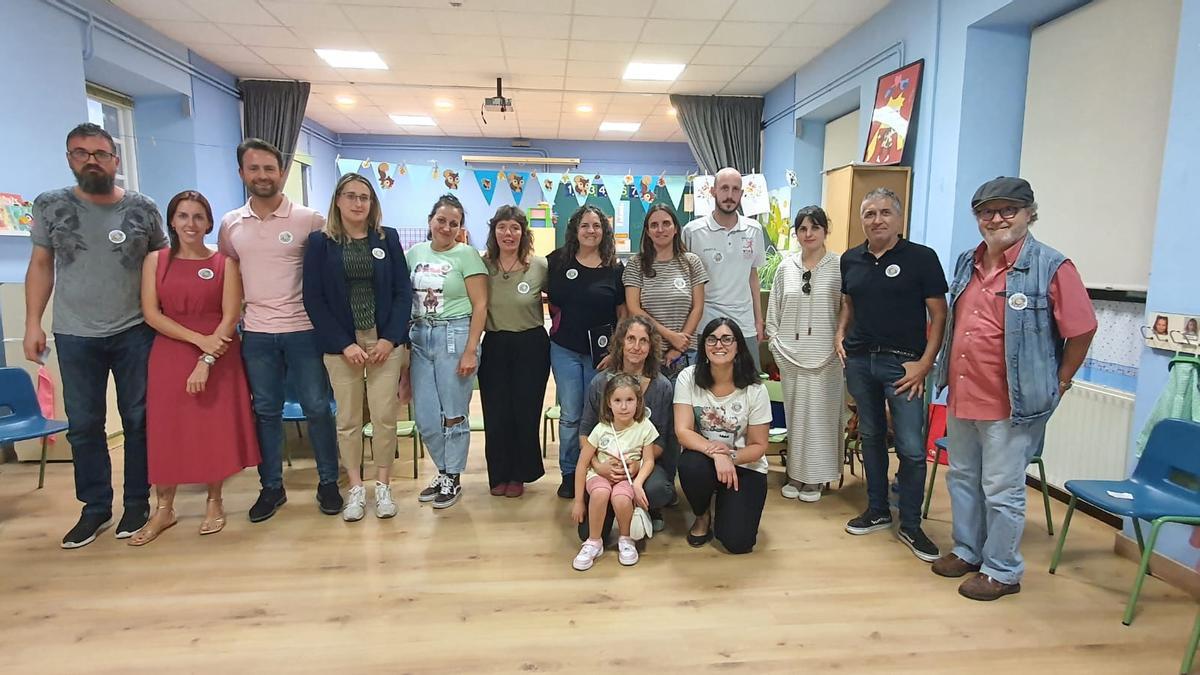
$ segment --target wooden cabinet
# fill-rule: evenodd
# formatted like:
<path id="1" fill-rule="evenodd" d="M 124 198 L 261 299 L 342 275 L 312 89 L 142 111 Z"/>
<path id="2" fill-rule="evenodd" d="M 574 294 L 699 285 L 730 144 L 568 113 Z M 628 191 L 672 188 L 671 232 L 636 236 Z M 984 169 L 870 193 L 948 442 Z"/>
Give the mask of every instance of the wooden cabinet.
<path id="1" fill-rule="evenodd" d="M 911 171 L 909 167 L 850 164 L 825 171 L 826 188 L 824 208 L 830 219 L 830 230 L 826 245 L 829 251 L 841 253 L 862 243 L 865 239 L 860 216 L 860 208 L 863 197 L 873 189 L 883 187 L 893 191 L 901 200 L 904 206 L 902 235 L 907 236 L 911 187 Z"/>

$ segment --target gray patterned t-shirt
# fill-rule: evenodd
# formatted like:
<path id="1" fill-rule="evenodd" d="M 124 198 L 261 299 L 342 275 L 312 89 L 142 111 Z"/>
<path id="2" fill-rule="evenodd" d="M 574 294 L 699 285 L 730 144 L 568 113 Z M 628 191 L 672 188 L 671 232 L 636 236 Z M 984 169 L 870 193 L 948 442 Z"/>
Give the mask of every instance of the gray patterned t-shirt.
<path id="1" fill-rule="evenodd" d="M 71 187 L 41 193 L 34 202 L 31 238 L 34 245 L 51 249 L 55 259 L 55 288 L 53 312 L 53 332 L 82 337 L 108 337 L 141 323 L 140 290 L 142 264 L 147 253 L 167 246 L 162 217 L 153 200 L 139 193 L 126 192 L 121 201 L 111 205 L 97 205 L 77 197 Z"/>

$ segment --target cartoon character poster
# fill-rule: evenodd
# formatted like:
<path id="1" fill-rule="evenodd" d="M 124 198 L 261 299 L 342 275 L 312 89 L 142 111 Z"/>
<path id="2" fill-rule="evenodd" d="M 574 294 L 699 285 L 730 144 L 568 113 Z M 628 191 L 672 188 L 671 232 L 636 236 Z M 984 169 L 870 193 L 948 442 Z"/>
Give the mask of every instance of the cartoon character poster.
<path id="1" fill-rule="evenodd" d="M 451 272 L 452 266 L 448 261 L 436 261 L 434 262 L 420 262 L 415 265 L 411 273 L 413 292 L 413 316 L 418 317 L 426 315 L 439 315 L 444 309 L 444 289 L 447 275 Z"/>
<path id="2" fill-rule="evenodd" d="M 870 129 L 863 161 L 869 164 L 886 165 L 901 164 L 905 158 L 905 150 L 912 145 L 909 130 L 913 123 L 919 100 L 920 83 L 923 67 L 923 59 L 886 74 L 879 79 Z"/>

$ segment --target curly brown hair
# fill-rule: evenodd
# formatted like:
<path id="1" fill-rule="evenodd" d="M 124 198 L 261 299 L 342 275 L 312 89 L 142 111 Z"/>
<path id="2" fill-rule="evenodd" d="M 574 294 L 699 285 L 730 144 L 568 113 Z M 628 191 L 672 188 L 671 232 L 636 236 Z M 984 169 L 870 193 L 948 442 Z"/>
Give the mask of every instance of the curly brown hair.
<path id="1" fill-rule="evenodd" d="M 617 326 L 610 341 L 610 353 L 612 357 L 608 368 L 610 372 L 615 373 L 623 372 L 624 362 L 624 342 L 631 327 L 635 325 L 641 326 L 646 332 L 650 343 L 650 349 L 642 369 L 642 375 L 653 380 L 659 370 L 663 346 L 662 340 L 650 320 L 641 315 L 632 315 L 621 321 Z"/>

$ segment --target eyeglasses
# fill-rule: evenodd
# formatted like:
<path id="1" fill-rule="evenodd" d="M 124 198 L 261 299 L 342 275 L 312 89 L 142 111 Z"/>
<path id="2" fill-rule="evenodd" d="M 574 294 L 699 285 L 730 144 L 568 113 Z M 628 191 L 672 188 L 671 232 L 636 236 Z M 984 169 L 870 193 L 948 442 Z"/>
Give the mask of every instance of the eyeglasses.
<path id="1" fill-rule="evenodd" d="M 804 294 L 810 294 L 812 289 L 811 282 L 812 275 L 812 271 L 805 271 L 802 275 L 802 279 L 805 283 L 803 284 L 801 289 Z"/>
<path id="2" fill-rule="evenodd" d="M 999 214 L 1003 220 L 1010 220 L 1016 216 L 1019 212 L 1021 207 L 1015 206 L 1006 206 L 999 209 L 987 208 L 976 209 L 974 212 L 977 218 L 982 221 L 987 222 L 994 220 L 995 215 Z"/>
<path id="3" fill-rule="evenodd" d="M 717 345 L 718 343 L 724 346 L 731 346 L 737 341 L 733 335 L 726 335 L 720 336 L 710 335 L 704 341 L 706 346 L 712 347 Z"/>
<path id="4" fill-rule="evenodd" d="M 97 162 L 104 163 L 111 161 L 116 155 L 110 152 L 102 150 L 91 152 L 81 148 L 76 148 L 67 153 L 70 158 L 77 162 L 82 162 L 86 161 L 90 158 L 94 158 Z"/>
<path id="5" fill-rule="evenodd" d="M 362 194 L 346 193 L 342 192 L 339 196 L 346 199 L 352 203 L 361 203 L 366 204 L 371 202 L 371 196 L 367 194 Z"/>

